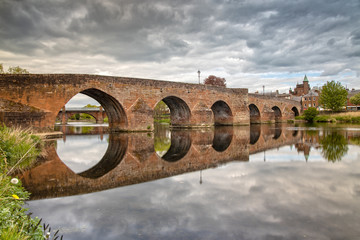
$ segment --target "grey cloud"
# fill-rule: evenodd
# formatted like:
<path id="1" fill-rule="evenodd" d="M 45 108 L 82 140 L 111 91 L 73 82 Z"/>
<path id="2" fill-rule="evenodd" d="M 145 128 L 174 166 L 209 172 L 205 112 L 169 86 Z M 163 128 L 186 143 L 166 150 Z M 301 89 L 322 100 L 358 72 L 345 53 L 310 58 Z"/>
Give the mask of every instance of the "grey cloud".
<path id="1" fill-rule="evenodd" d="M 44 1 L 15 1 L 5 0 L 0 5 L 0 50 L 17 55 L 11 58 L 4 58 L 1 62 L 14 61 L 18 65 L 23 65 L 21 61 L 28 65 L 24 57 L 46 61 L 49 71 L 66 68 L 71 72 L 81 71 L 94 74 L 94 66 L 99 69 L 115 69 L 120 65 L 126 66 L 141 76 L 168 77 L 173 78 L 201 67 L 203 71 L 211 72 L 221 68 L 237 83 L 236 75 L 247 73 L 262 75 L 271 72 L 303 72 L 310 71 L 325 72 L 334 65 L 343 66 L 330 74 L 335 76 L 347 69 L 359 72 L 359 50 L 360 36 L 357 28 L 360 24 L 360 4 L 357 0 L 341 1 L 313 1 L 309 0 L 295 1 L 232 1 L 228 0 L 174 1 L 157 0 L 141 1 L 86 0 L 76 1 L 65 0 L 54 2 Z M 74 60 L 62 67 L 54 58 L 63 58 L 70 54 L 78 56 L 78 61 Z M 163 74 L 151 70 L 155 62 L 167 69 Z M 99 56 L 114 60 L 111 67 L 99 60 Z M 123 72 L 112 70 L 111 75 L 123 74 Z M 233 60 L 229 63 L 228 59 L 239 59 L 237 66 Z M 29 71 L 38 72 L 35 68 Z M 243 87 L 239 84 L 233 87 Z"/>

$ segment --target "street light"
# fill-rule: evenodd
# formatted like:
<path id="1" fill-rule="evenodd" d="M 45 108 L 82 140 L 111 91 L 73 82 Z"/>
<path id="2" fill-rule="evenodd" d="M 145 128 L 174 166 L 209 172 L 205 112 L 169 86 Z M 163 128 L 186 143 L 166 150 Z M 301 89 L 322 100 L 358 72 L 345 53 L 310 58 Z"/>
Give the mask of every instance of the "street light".
<path id="1" fill-rule="evenodd" d="M 200 85 L 200 72 L 201 74 L 200 70 L 197 71 L 198 75 L 198 81 Z"/>

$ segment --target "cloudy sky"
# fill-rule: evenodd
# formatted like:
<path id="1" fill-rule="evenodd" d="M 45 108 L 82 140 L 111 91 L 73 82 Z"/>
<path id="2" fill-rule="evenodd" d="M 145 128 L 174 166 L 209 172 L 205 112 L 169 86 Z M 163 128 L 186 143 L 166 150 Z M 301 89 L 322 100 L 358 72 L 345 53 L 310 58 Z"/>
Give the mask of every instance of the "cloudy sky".
<path id="1" fill-rule="evenodd" d="M 198 83 L 197 70 L 201 70 L 201 80 L 211 74 L 226 78 L 228 87 L 248 87 L 250 92 L 261 91 L 264 84 L 266 91 L 279 89 L 282 93 L 301 82 L 306 73 L 312 86 L 320 86 L 329 80 L 335 80 L 350 88 L 360 88 L 360 2 L 356 0 L 339 1 L 333 0 L 266 1 L 256 0 L 149 0 L 145 1 L 133 0 L 59 0 L 55 1 L 39 0 L 16 1 L 12 0 L 0 0 L 0 62 L 6 67 L 19 65 L 33 73 L 83 73 L 135 77 L 194 83 Z"/>

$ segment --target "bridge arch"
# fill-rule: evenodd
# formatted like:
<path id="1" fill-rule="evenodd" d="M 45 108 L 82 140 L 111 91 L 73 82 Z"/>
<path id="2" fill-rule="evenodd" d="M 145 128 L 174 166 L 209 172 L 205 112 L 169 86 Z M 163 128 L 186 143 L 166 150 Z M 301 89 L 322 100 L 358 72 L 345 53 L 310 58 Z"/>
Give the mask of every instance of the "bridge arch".
<path id="1" fill-rule="evenodd" d="M 122 130 L 127 128 L 128 122 L 126 114 L 124 109 L 122 106 L 115 98 L 108 94 L 98 89 L 92 88 L 81 91 L 80 93 L 84 94 L 94 99 L 99 102 L 104 109 L 108 117 L 109 126 L 110 130 Z"/>
<path id="2" fill-rule="evenodd" d="M 189 124 L 191 115 L 191 113 L 190 109 L 185 101 L 178 97 L 174 96 L 169 96 L 162 99 L 162 101 L 169 107 L 170 111 L 170 116 L 171 124 L 176 126 L 177 125 L 185 125 Z"/>
<path id="3" fill-rule="evenodd" d="M 280 108 L 276 106 L 273 106 L 272 109 L 274 113 L 275 122 L 276 121 L 280 121 L 282 116 L 282 114 Z"/>
<path id="4" fill-rule="evenodd" d="M 251 104 L 249 105 L 250 117 L 250 123 L 260 123 L 261 121 L 261 117 L 260 112 L 258 108 L 255 104 Z"/>
<path id="5" fill-rule="evenodd" d="M 213 112 L 214 116 L 214 124 L 217 125 L 232 125 L 233 123 L 233 115 L 231 110 L 228 104 L 225 102 L 221 100 L 219 100 L 214 103 L 211 108 Z"/>
<path id="6" fill-rule="evenodd" d="M 299 116 L 299 111 L 295 106 L 291 109 L 293 112 L 295 117 L 298 116 Z"/>

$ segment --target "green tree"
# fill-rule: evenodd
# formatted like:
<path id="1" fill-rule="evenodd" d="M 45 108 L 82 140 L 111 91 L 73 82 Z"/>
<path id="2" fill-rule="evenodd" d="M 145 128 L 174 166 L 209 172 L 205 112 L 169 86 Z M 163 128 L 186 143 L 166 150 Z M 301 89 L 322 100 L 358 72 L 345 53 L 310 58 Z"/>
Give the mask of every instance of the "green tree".
<path id="1" fill-rule="evenodd" d="M 82 108 L 96 108 L 100 107 L 100 106 L 89 104 L 88 104 Z"/>
<path id="2" fill-rule="evenodd" d="M 27 74 L 30 72 L 18 66 L 14 67 L 9 67 L 7 72 L 4 71 L 4 68 L 2 62 L 0 65 L 0 74 Z"/>
<path id="3" fill-rule="evenodd" d="M 354 105 L 360 105 L 360 93 L 357 94 L 350 98 L 350 102 Z"/>
<path id="4" fill-rule="evenodd" d="M 342 109 L 345 105 L 347 100 L 347 90 L 342 86 L 340 82 L 336 82 L 333 80 L 331 81 L 326 83 L 323 87 L 321 92 L 319 101 L 321 105 L 322 105 L 324 109 L 330 109 L 333 111 L 338 111 Z"/>
<path id="5" fill-rule="evenodd" d="M 29 72 L 25 69 L 22 68 L 18 66 L 14 67 L 9 67 L 8 72 L 10 74 L 28 74 Z"/>
<path id="6" fill-rule="evenodd" d="M 318 114 L 318 112 L 316 108 L 314 107 L 309 107 L 308 109 L 304 111 L 304 119 L 309 122 L 313 122 L 313 120 Z"/>

